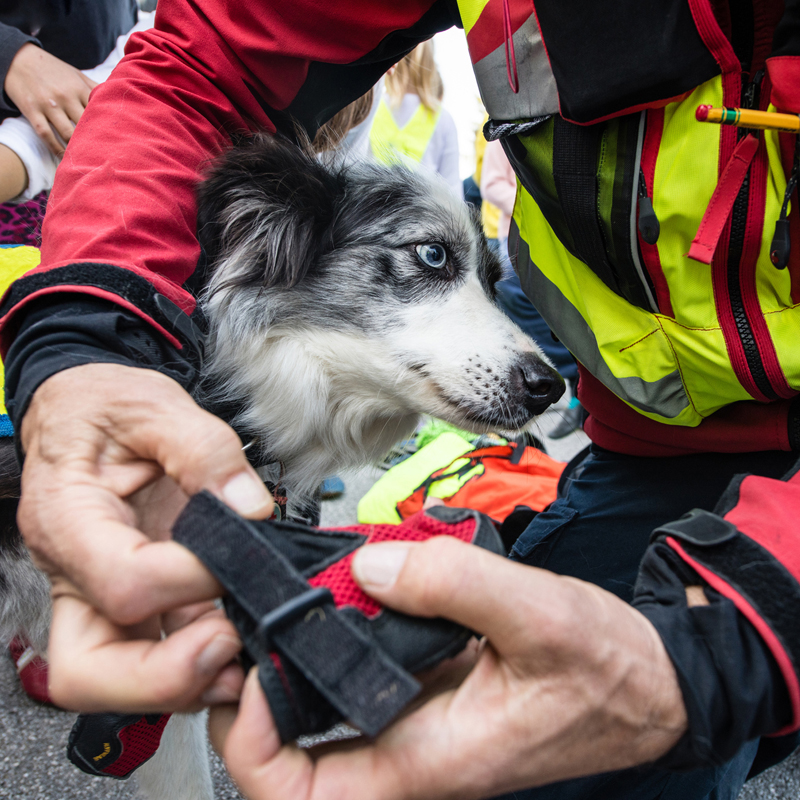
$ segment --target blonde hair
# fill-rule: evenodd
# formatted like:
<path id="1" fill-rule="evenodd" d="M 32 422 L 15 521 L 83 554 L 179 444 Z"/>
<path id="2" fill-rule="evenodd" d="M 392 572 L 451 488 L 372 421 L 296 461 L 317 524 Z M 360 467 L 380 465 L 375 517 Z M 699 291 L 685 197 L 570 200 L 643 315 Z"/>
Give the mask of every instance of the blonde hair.
<path id="1" fill-rule="evenodd" d="M 385 88 L 391 105 L 396 106 L 400 104 L 404 95 L 409 93 L 418 95 L 422 104 L 433 113 L 438 110 L 444 91 L 443 83 L 434 60 L 434 49 L 432 41 L 425 41 L 419 45 L 396 65 L 394 69 L 385 76 Z"/>
<path id="2" fill-rule="evenodd" d="M 371 88 L 368 92 L 341 110 L 319 129 L 313 141 L 312 146 L 315 152 L 320 153 L 336 149 L 350 130 L 365 121 L 369 115 L 373 102 L 375 88 Z"/>

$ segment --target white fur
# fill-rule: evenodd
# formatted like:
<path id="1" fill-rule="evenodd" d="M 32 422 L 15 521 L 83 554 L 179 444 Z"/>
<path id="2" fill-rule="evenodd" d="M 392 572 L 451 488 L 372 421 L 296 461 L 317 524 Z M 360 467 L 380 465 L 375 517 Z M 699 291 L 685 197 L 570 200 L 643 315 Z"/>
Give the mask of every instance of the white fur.
<path id="1" fill-rule="evenodd" d="M 381 458 L 395 442 L 411 433 L 422 413 L 477 431 L 522 428 L 531 417 L 527 384 L 519 378 L 521 362 L 548 378 L 552 374 L 536 345 L 495 306 L 488 284 L 497 264 L 487 252 L 464 205 L 436 180 L 404 171 L 362 166 L 348 168 L 345 190 L 332 214 L 323 197 L 321 218 L 331 220 L 333 246 L 322 236 L 316 250 L 305 246 L 307 208 L 268 194 L 265 181 L 224 183 L 225 167 L 220 172 L 221 187 L 229 186 L 227 199 L 212 186 L 201 226 L 216 229 L 221 240 L 212 243 L 218 256 L 203 303 L 211 327 L 206 354 L 206 398 L 211 403 L 234 403 L 239 409 L 233 421 L 239 431 L 257 438 L 262 454 L 283 463 L 286 488 L 300 494 L 310 494 L 325 476 Z M 207 757 L 204 715 L 174 715 L 167 726 L 157 755 L 136 772 L 141 792 L 153 800 L 213 800 L 213 791 Z M 9 638 L 22 629 L 43 653 L 49 621 L 48 583 L 26 555 L 0 552 L 0 568 L 10 588 L 0 596 L 0 634 Z M 450 279 L 423 264 L 415 254 L 415 244 L 447 242 L 454 270 Z M 287 252 L 314 259 L 295 286 L 279 270 L 297 270 L 297 264 L 281 257 Z M 296 190 L 315 162 L 295 163 L 296 174 L 275 184 L 275 191 Z M 376 187 L 386 192 L 378 205 L 358 205 Z M 277 145 L 261 142 L 270 159 Z"/>

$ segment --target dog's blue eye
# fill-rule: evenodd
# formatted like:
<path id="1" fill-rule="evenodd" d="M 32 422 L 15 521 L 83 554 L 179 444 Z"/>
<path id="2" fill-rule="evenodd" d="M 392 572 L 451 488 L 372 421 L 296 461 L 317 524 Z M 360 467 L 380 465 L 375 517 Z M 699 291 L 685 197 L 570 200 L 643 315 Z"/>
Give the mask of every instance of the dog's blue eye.
<path id="1" fill-rule="evenodd" d="M 436 269 L 441 269 L 446 265 L 447 259 L 447 253 L 443 245 L 437 244 L 421 244 L 416 246 L 416 252 L 421 262 L 427 266 Z"/>

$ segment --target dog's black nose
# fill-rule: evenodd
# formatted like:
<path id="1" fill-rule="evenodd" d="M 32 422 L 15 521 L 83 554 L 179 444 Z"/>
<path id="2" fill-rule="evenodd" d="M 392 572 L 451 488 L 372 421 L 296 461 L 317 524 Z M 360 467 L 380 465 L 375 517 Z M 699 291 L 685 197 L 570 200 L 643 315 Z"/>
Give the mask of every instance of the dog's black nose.
<path id="1" fill-rule="evenodd" d="M 523 396 L 523 404 L 530 413 L 537 415 L 542 413 L 562 396 L 565 390 L 565 384 L 563 378 L 553 369 L 545 364 L 536 354 L 528 353 L 520 357 L 512 374 L 512 384 L 515 391 L 519 391 Z"/>

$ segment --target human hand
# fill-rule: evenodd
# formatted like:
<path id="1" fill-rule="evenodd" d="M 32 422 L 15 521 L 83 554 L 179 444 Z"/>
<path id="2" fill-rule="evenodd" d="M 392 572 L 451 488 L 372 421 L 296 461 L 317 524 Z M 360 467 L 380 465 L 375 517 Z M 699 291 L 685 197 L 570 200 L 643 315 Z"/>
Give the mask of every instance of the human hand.
<path id="1" fill-rule="evenodd" d="M 57 705 L 83 711 L 163 711 L 193 708 L 201 703 L 236 699 L 241 685 L 241 669 L 229 664 L 241 646 L 235 628 L 207 601 L 220 595 L 221 588 L 191 552 L 169 540 L 171 526 L 190 494 L 205 488 L 243 515 L 259 519 L 272 513 L 272 498 L 242 452 L 239 438 L 223 421 L 200 409 L 176 382 L 154 371 L 109 364 L 91 364 L 68 369 L 49 378 L 37 390 L 20 428 L 26 454 L 18 518 L 20 529 L 36 563 L 52 580 L 54 605 L 49 652 L 51 696 Z"/>
<path id="2" fill-rule="evenodd" d="M 630 767 L 659 757 L 675 744 L 686 727 L 686 714 L 674 670 L 655 629 L 636 610 L 596 586 L 512 562 L 446 536 L 420 544 L 377 544 L 360 549 L 353 560 L 353 576 L 376 599 L 408 614 L 453 618 L 488 637 L 474 668 L 459 688 L 442 693 L 392 727 L 373 742 L 347 742 L 340 747 L 326 746 L 318 753 L 281 745 L 254 669 L 247 680 L 238 714 L 230 706 L 211 709 L 210 730 L 216 746 L 221 747 L 232 776 L 249 800 L 317 800 L 346 797 L 350 800 L 437 800 L 442 797 L 468 800 L 584 775 Z"/>
<path id="3" fill-rule="evenodd" d="M 90 90 L 97 84 L 73 67 L 33 44 L 27 43 L 20 48 L 9 66 L 4 85 L 5 93 L 31 125 L 37 134 L 54 154 L 58 155 L 64 152 L 64 144 L 70 140 L 72 133 L 88 102 Z M 59 141 L 56 134 L 64 141 Z"/>

